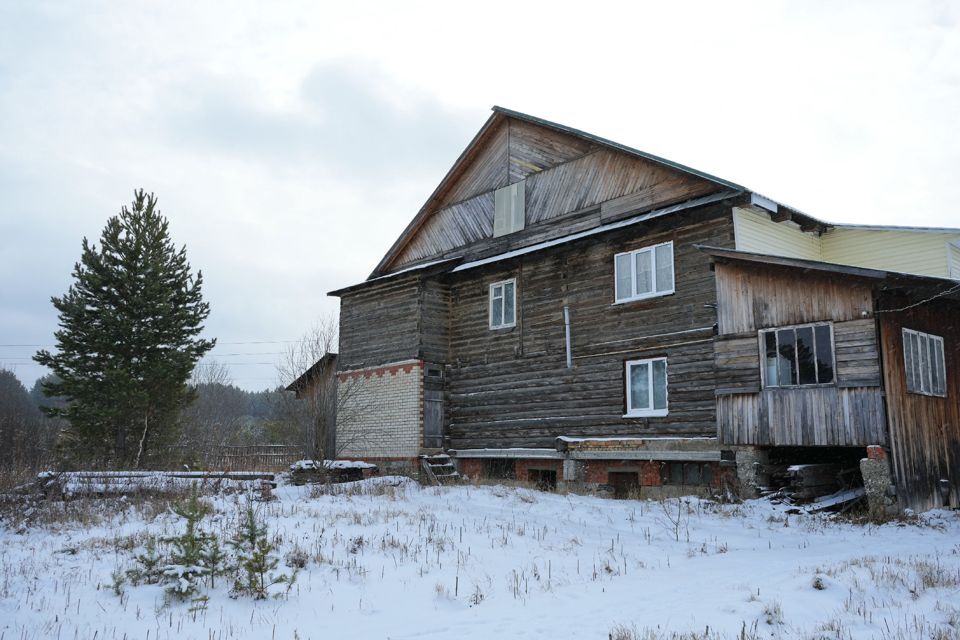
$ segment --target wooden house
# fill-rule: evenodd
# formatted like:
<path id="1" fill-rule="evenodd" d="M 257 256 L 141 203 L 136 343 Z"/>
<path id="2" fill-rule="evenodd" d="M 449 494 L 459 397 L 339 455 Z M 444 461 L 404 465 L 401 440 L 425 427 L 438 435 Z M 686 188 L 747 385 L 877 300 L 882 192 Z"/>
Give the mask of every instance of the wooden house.
<path id="1" fill-rule="evenodd" d="M 637 490 L 681 491 L 720 485 L 733 471 L 734 448 L 718 438 L 716 391 L 729 383 L 718 376 L 713 355 L 718 303 L 716 275 L 701 246 L 772 253 L 858 262 L 863 233 L 875 238 L 901 232 L 939 246 L 942 257 L 917 263 L 916 271 L 943 278 L 960 265 L 960 230 L 924 231 L 869 228 L 842 238 L 846 230 L 775 202 L 727 180 L 564 126 L 497 107 L 367 280 L 332 292 L 341 302 L 338 380 L 362 404 L 337 431 L 353 444 L 340 454 L 376 461 L 383 467 L 416 465 L 424 453 L 448 452 L 467 475 L 497 475 L 545 483 L 581 483 L 622 493 Z"/>
<path id="2" fill-rule="evenodd" d="M 721 249 L 705 248 L 715 263 L 718 304 L 718 335 L 714 345 L 716 370 L 718 435 L 721 447 L 756 447 L 767 455 L 807 448 L 828 448 L 833 455 L 859 460 L 866 448 L 876 444 L 878 457 L 887 449 L 892 453 L 892 477 L 883 484 L 892 486 L 899 506 L 921 510 L 960 502 L 960 283 L 953 280 Z"/>

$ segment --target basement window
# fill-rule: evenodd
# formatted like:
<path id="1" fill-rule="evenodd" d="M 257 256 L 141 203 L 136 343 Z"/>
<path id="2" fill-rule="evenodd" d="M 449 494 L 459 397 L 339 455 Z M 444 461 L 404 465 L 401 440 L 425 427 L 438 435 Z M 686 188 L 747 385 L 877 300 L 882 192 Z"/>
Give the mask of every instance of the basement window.
<path id="1" fill-rule="evenodd" d="M 513 327 L 516 323 L 516 278 L 491 284 L 489 288 L 489 323 L 490 329 L 497 329 Z"/>
<path id="2" fill-rule="evenodd" d="M 946 376 L 944 350 L 944 341 L 942 337 L 909 329 L 902 328 L 904 350 L 905 370 L 907 392 L 933 396 L 946 397 Z"/>
<path id="3" fill-rule="evenodd" d="M 667 358 L 658 358 L 654 359 L 626 361 L 626 384 L 627 412 L 625 417 L 653 417 L 664 416 L 668 415 L 667 392 Z"/>
<path id="4" fill-rule="evenodd" d="M 834 354 L 832 330 L 830 324 L 814 324 L 760 331 L 761 348 L 763 355 L 763 375 L 765 387 L 793 387 L 834 383 Z"/>
<path id="5" fill-rule="evenodd" d="M 675 292 L 673 250 L 673 242 L 668 242 L 638 250 L 615 255 L 615 293 L 616 303 L 624 302 L 671 294 Z"/>
<path id="6" fill-rule="evenodd" d="M 713 466 L 709 463 L 679 462 L 670 462 L 663 465 L 661 469 L 661 480 L 663 484 L 672 485 L 703 486 L 710 486 L 713 481 Z"/>

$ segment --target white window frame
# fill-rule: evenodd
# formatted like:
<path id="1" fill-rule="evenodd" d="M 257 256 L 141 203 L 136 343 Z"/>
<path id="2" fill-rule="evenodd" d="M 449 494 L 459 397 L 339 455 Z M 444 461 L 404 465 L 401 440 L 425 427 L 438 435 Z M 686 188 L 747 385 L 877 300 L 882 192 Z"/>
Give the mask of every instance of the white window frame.
<path id="1" fill-rule="evenodd" d="M 837 386 L 838 380 L 836 350 L 834 326 L 832 322 L 814 322 L 808 323 L 765 328 L 758 331 L 758 342 L 762 388 L 789 389 Z M 816 330 L 817 326 L 828 326 L 830 335 L 830 344 L 833 375 L 833 380 L 829 382 L 786 385 L 779 384 L 779 379 L 770 383 L 766 363 L 766 334 L 773 333 L 780 346 L 777 334 L 780 330 L 798 329 L 810 327 L 814 329 L 814 361 L 816 369 L 816 374 L 819 380 L 820 374 L 816 348 Z"/>
<path id="2" fill-rule="evenodd" d="M 490 329 L 502 329 L 514 327 L 516 325 L 517 307 L 517 289 L 516 278 L 513 278 L 496 282 L 489 284 L 488 307 L 488 320 Z M 506 304 L 501 304 L 501 315 L 499 324 L 495 322 L 493 304 L 495 297 L 495 289 L 500 287 L 500 299 L 505 302 L 504 290 L 507 284 L 513 284 L 513 316 L 508 323 L 505 316 Z"/>
<path id="3" fill-rule="evenodd" d="M 903 327 L 902 332 L 902 346 L 904 361 L 904 382 L 908 393 L 937 397 L 947 397 L 947 386 L 945 352 L 945 346 L 943 337 Z M 921 387 L 910 389 L 912 373 L 908 356 L 908 340 L 911 335 L 916 336 L 919 349 L 916 362 L 919 369 L 918 374 Z M 935 363 L 939 354 L 939 376 L 942 392 L 934 388 L 933 379 L 933 363 L 929 360 L 932 354 Z"/>
<path id="4" fill-rule="evenodd" d="M 627 413 L 623 416 L 628 418 L 643 417 L 660 417 L 667 416 L 669 411 L 669 379 L 667 357 L 625 361 L 625 389 Z M 634 409 L 632 405 L 630 387 L 632 366 L 648 366 L 648 396 L 651 407 Z M 654 388 L 653 363 L 660 361 L 664 362 L 665 407 L 661 409 L 653 408 Z"/>
<path id="5" fill-rule="evenodd" d="M 615 304 L 621 304 L 656 297 L 671 295 L 676 291 L 675 253 L 672 240 L 627 252 L 615 253 L 614 260 L 614 292 Z M 669 290 L 657 291 L 656 248 L 670 245 L 672 285 Z M 652 257 L 652 268 L 651 272 L 652 280 L 652 289 L 649 293 L 636 294 L 636 287 L 637 283 L 636 262 L 637 254 L 650 253 Z M 619 258 L 625 255 L 630 255 L 630 265 L 631 283 L 630 288 L 631 296 L 622 298 L 617 298 L 618 268 Z"/>

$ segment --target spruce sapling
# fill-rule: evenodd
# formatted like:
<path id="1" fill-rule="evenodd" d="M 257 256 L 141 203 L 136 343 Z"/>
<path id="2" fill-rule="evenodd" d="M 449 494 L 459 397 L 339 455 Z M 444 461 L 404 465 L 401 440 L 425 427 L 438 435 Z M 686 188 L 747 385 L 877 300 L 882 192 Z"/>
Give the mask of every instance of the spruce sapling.
<path id="1" fill-rule="evenodd" d="M 186 527 L 183 534 L 169 540 L 172 546 L 171 563 L 163 567 L 163 574 L 171 584 L 167 588 L 168 594 L 181 598 L 186 598 L 199 591 L 201 578 L 209 574 L 209 569 L 203 556 L 212 536 L 200 530 L 199 523 L 208 511 L 208 507 L 201 502 L 195 487 L 186 503 L 176 503 L 173 508 L 173 512 L 186 520 Z"/>
<path id="2" fill-rule="evenodd" d="M 250 595 L 257 599 L 265 599 L 271 586 L 278 584 L 288 584 L 288 590 L 295 580 L 296 572 L 289 576 L 281 573 L 272 573 L 279 565 L 279 558 L 274 555 L 274 549 L 269 539 L 266 526 L 260 524 L 255 510 L 252 504 L 248 503 L 243 510 L 238 529 L 230 543 L 235 555 L 239 572 L 234 585 L 233 593 Z"/>

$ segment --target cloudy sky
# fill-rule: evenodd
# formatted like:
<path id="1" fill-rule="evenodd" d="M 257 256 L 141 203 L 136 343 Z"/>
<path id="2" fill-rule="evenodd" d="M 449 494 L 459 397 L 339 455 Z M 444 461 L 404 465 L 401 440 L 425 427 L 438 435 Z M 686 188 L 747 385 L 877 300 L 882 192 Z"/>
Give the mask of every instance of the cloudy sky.
<path id="1" fill-rule="evenodd" d="M 220 341 L 212 356 L 229 365 L 236 384 L 253 390 L 275 385 L 277 352 L 338 305 L 326 292 L 364 279 L 497 104 L 579 128 L 731 179 L 828 221 L 960 227 L 960 3 L 948 1 L 868 2 L 475 3 L 267 2 L 53 2 L 0 1 L 0 366 L 12 369 L 29 386 L 43 371 L 28 360 L 36 345 L 50 345 L 57 320 L 49 297 L 65 292 L 84 236 L 93 239 L 139 186 L 157 194 L 177 244 L 186 244 L 193 267 L 202 270 L 211 311 L 206 333 Z"/>

